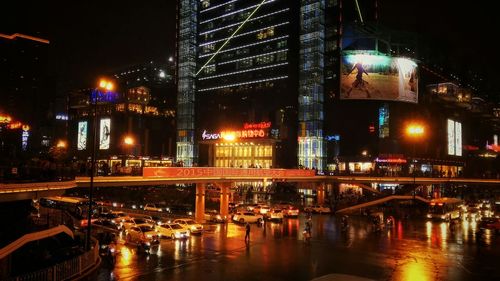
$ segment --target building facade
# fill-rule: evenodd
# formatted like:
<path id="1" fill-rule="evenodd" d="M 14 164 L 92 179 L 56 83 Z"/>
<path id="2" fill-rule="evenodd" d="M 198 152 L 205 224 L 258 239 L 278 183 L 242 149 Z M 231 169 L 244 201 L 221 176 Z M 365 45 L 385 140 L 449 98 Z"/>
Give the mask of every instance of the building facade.
<path id="1" fill-rule="evenodd" d="M 99 163 L 104 163 L 110 168 L 110 172 L 116 173 L 120 167 L 135 167 L 165 165 L 172 165 L 175 152 L 175 106 L 176 102 L 175 91 L 174 65 L 173 61 L 162 63 L 151 62 L 127 67 L 113 71 L 110 75 L 117 87 L 112 91 L 104 91 L 100 89 L 84 89 L 70 93 L 70 108 L 71 148 L 80 160 L 86 160 L 90 155 L 93 143 L 95 143 L 97 154 L 96 158 Z M 97 98 L 97 117 L 95 123 L 91 115 L 93 108 L 89 101 Z M 98 127 L 96 140 L 92 140 L 94 124 Z"/>
<path id="2" fill-rule="evenodd" d="M 426 90 L 426 85 L 445 82 L 442 76 L 434 74 L 418 60 L 416 34 L 388 29 L 379 22 L 378 1 L 292 0 L 253 0 L 249 1 L 227 0 L 179 0 L 178 5 L 179 24 L 178 29 L 178 98 L 177 135 L 177 158 L 187 165 L 197 165 L 245 167 L 251 166 L 300 167 L 349 173 L 409 174 L 414 172 L 457 176 L 464 173 L 468 153 L 464 147 L 489 140 L 491 145 L 496 127 L 479 126 L 483 121 L 475 111 L 488 112 L 492 110 L 484 108 L 479 110 L 479 102 L 462 88 L 460 97 L 446 98 L 436 90 Z M 245 124 L 270 123 L 269 131 L 263 137 L 240 137 Z M 405 133 L 408 123 L 419 122 L 426 125 L 425 137 L 417 142 L 409 138 Z M 260 150 L 253 147 L 258 145 L 271 145 L 269 158 L 261 163 L 255 160 Z M 236 135 L 225 139 L 223 135 L 228 132 Z"/>

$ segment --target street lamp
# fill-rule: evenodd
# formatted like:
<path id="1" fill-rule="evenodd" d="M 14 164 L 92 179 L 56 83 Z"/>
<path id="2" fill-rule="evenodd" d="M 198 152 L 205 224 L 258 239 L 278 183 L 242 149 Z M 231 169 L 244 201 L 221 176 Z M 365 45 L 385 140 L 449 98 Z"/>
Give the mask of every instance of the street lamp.
<path id="1" fill-rule="evenodd" d="M 113 82 L 105 79 L 101 79 L 98 84 L 96 89 L 90 93 L 90 102 L 92 106 L 93 111 L 90 115 L 92 119 L 93 129 L 93 133 L 91 149 L 91 169 L 89 189 L 89 196 L 88 217 L 87 224 L 86 247 L 89 251 L 91 247 L 91 229 L 92 205 L 95 168 L 96 164 L 96 153 L 97 131 L 97 103 L 100 90 L 101 91 L 108 92 L 113 90 L 114 86 Z"/>
<path id="2" fill-rule="evenodd" d="M 59 140 L 56 145 L 57 148 L 64 149 L 67 147 L 67 142 L 63 140 Z"/>
<path id="3" fill-rule="evenodd" d="M 407 125 L 406 130 L 406 134 L 408 138 L 412 141 L 413 147 L 412 164 L 413 162 L 413 199 L 415 199 L 416 195 L 416 142 L 420 140 L 424 137 L 425 132 L 425 128 L 423 124 L 419 123 L 411 123 Z"/>

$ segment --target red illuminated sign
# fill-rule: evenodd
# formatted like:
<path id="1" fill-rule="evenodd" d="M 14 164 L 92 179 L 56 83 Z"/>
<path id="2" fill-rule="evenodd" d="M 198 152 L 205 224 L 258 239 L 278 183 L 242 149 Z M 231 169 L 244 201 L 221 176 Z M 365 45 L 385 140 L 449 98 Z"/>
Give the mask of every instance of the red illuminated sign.
<path id="1" fill-rule="evenodd" d="M 398 158 L 393 158 L 383 159 L 377 158 L 375 161 L 379 163 L 383 163 L 398 164 L 402 164 L 407 163 L 407 161 L 406 159 Z"/>
<path id="2" fill-rule="evenodd" d="M 143 177 L 155 177 L 178 178 L 187 178 L 192 179 L 218 177 L 227 177 L 229 178 L 234 177 L 238 178 L 243 177 L 274 178 L 314 177 L 315 175 L 315 170 L 291 169 L 264 169 L 226 168 L 204 167 L 143 167 Z"/>
<path id="3" fill-rule="evenodd" d="M 271 122 L 261 122 L 259 123 L 244 123 L 243 129 L 244 128 L 245 130 L 252 129 L 266 129 L 271 127 Z"/>
<path id="4" fill-rule="evenodd" d="M 265 130 L 261 129 L 250 129 L 246 130 L 239 130 L 231 131 L 233 130 L 222 131 L 218 133 L 211 133 L 204 130 L 202 134 L 202 139 L 205 140 L 211 140 L 226 139 L 226 136 L 232 136 L 236 138 L 246 139 L 247 138 L 265 138 L 266 134 Z"/>

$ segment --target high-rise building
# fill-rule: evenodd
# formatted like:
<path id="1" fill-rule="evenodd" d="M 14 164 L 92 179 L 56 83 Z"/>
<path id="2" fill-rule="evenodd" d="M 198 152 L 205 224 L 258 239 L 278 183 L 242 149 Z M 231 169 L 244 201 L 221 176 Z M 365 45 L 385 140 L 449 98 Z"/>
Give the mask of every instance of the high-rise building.
<path id="1" fill-rule="evenodd" d="M 27 146 L 22 146 L 22 138 L 20 133 L 18 139 L 14 145 L 8 148 L 9 153 L 30 150 L 36 151 L 40 148 L 42 136 L 47 134 L 48 128 L 55 119 L 53 112 L 55 97 L 55 84 L 48 72 L 48 55 L 49 41 L 43 38 L 38 34 L 32 34 L 33 36 L 15 33 L 13 34 L 0 34 L 0 113 L 9 115 L 15 120 L 25 124 L 29 125 L 30 129 L 28 142 Z"/>
<path id="2" fill-rule="evenodd" d="M 198 161 L 203 164 L 242 166 L 268 166 L 275 165 L 287 167 L 300 165 L 323 168 L 325 151 L 322 140 L 322 126 L 323 78 L 316 78 L 322 76 L 324 45 L 324 2 L 272 0 L 232 1 L 179 1 L 179 34 L 178 57 L 179 61 L 178 138 L 177 157 L 188 165 Z M 201 137 L 204 132 L 211 131 L 238 130 L 246 125 L 263 123 L 270 124 L 263 139 L 250 137 L 241 143 L 249 143 L 247 157 L 221 162 L 206 161 L 204 145 L 214 146 Z M 271 145 L 274 161 L 261 164 L 254 152 L 260 150 L 251 146 Z M 314 65 L 310 65 L 302 57 L 315 58 Z M 300 137 L 301 148 L 297 148 L 297 137 Z M 307 13 L 300 18 L 301 12 Z"/>

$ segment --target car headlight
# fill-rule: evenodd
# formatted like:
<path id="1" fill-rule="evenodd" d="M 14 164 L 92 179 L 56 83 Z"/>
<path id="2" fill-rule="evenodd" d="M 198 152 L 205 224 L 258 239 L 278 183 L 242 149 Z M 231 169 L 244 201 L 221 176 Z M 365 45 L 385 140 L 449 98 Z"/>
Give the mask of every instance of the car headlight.
<path id="1" fill-rule="evenodd" d="M 221 220 L 222 218 L 219 214 L 218 216 L 217 214 L 216 219 Z"/>
<path id="2" fill-rule="evenodd" d="M 152 238 L 152 235 L 151 234 L 147 234 L 146 237 L 148 238 Z"/>
<path id="3" fill-rule="evenodd" d="M 431 214 L 427 214 L 427 218 L 432 218 L 432 215 Z"/>
<path id="4" fill-rule="evenodd" d="M 197 229 L 196 226 L 191 226 L 192 231 L 193 230 L 196 230 Z"/>
<path id="5" fill-rule="evenodd" d="M 131 209 L 136 209 L 138 207 L 135 205 L 130 206 L 133 208 Z"/>
<path id="6" fill-rule="evenodd" d="M 116 222 L 113 218 L 111 221 L 114 225 Z"/>
<path id="7" fill-rule="evenodd" d="M 181 234 L 177 232 L 173 235 L 177 238 L 178 238 L 182 235 Z"/>
<path id="8" fill-rule="evenodd" d="M 170 209 L 167 207 L 165 210 L 168 212 L 170 212 Z"/>
<path id="9" fill-rule="evenodd" d="M 445 219 L 446 217 L 447 216 L 443 215 L 442 214 L 441 219 Z"/>
<path id="10" fill-rule="evenodd" d="M 192 212 L 188 212 L 189 217 L 190 216 L 194 214 Z"/>

